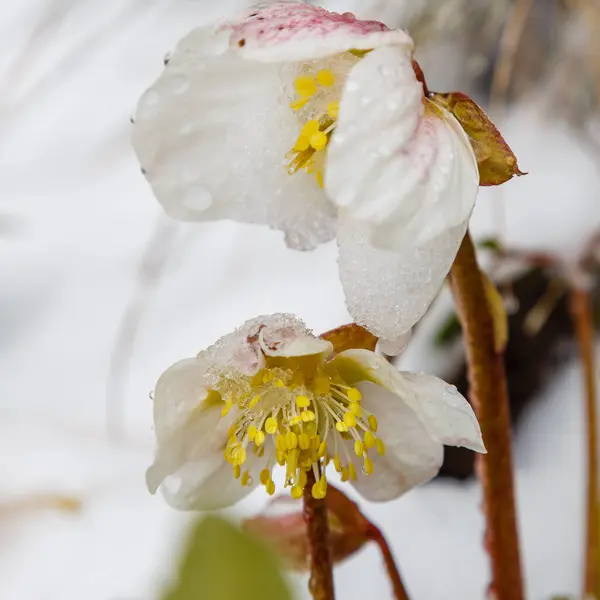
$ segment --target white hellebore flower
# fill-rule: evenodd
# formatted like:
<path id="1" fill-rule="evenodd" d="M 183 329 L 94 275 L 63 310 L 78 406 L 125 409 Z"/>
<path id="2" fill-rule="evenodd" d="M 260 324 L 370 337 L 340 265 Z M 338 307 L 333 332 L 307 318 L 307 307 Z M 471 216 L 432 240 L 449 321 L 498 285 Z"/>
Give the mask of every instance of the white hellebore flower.
<path id="1" fill-rule="evenodd" d="M 178 45 L 159 78 L 140 99 L 134 121 L 133 143 L 146 177 L 167 213 L 178 220 L 201 221 L 227 218 L 250 223 L 262 223 L 285 232 L 288 246 L 307 250 L 338 236 L 340 275 L 350 312 L 355 320 L 388 342 L 399 341 L 425 312 L 449 271 L 474 205 L 479 181 L 477 163 L 467 136 L 451 114 L 428 100 L 413 67 L 413 41 L 403 30 L 390 30 L 380 22 L 358 20 L 350 13 L 338 14 L 300 2 L 277 1 L 258 5 L 239 20 L 193 30 Z"/>
<path id="2" fill-rule="evenodd" d="M 157 441 L 156 459 L 147 472 L 147 485 L 153 494 L 161 486 L 168 502 L 177 509 L 209 509 L 227 506 L 241 499 L 261 482 L 269 494 L 276 492 L 271 470 L 278 464 L 285 468 L 285 486 L 291 488 L 291 496 L 301 498 L 309 470 L 316 476 L 311 495 L 321 499 L 327 492 L 326 466 L 331 462 L 344 481 L 349 480 L 365 498 L 374 501 L 388 501 L 435 476 L 443 461 L 443 444 L 467 447 L 485 453 L 479 426 L 471 407 L 455 388 L 432 376 L 399 372 L 382 357 L 362 348 L 335 353 L 330 342 L 314 336 L 298 318 L 283 314 L 254 318 L 195 357 L 175 363 L 159 378 L 154 395 L 154 416 Z"/>

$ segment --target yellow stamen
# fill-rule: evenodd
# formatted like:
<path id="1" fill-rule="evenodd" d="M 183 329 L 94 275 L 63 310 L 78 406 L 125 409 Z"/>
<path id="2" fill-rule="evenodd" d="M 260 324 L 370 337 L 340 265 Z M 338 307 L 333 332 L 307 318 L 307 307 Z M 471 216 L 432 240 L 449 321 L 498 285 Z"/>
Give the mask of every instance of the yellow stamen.
<path id="1" fill-rule="evenodd" d="M 241 485 L 245 487 L 251 483 L 251 479 L 249 471 L 246 470 L 243 474 L 241 478 Z"/>
<path id="2" fill-rule="evenodd" d="M 301 417 L 303 422 L 307 422 L 314 421 L 315 419 L 315 415 L 314 411 L 306 410 L 301 413 Z"/>
<path id="3" fill-rule="evenodd" d="M 234 478 L 238 480 L 241 475 L 241 468 L 239 465 L 235 465 L 233 471 Z"/>
<path id="4" fill-rule="evenodd" d="M 364 457 L 364 462 L 363 469 L 365 473 L 365 474 L 369 475 L 373 473 L 374 467 L 372 460 L 367 456 Z"/>
<path id="5" fill-rule="evenodd" d="M 271 479 L 271 475 L 269 470 L 267 469 L 263 469 L 260 474 L 260 477 L 259 477 L 261 484 L 266 485 L 269 480 Z"/>
<path id="6" fill-rule="evenodd" d="M 266 437 L 264 432 L 262 431 L 258 431 L 255 437 L 254 442 L 257 447 L 261 447 L 264 442 Z"/>
<path id="7" fill-rule="evenodd" d="M 322 131 L 318 131 L 310 136 L 310 146 L 318 151 L 323 149 L 327 146 L 328 138 L 326 134 Z"/>
<path id="8" fill-rule="evenodd" d="M 299 98 L 301 99 L 297 99 L 290 102 L 290 107 L 293 110 L 297 111 L 304 107 L 307 103 L 308 102 L 308 98 Z"/>
<path id="9" fill-rule="evenodd" d="M 371 431 L 366 431 L 364 435 L 364 445 L 369 449 L 374 448 L 376 443 L 376 439 L 375 437 Z"/>
<path id="10" fill-rule="evenodd" d="M 277 379 L 274 383 L 276 387 L 280 388 L 284 388 L 285 386 L 284 382 L 280 379 Z"/>
<path id="11" fill-rule="evenodd" d="M 386 447 L 382 440 L 380 439 L 376 439 L 376 446 L 378 453 L 382 456 L 384 456 L 386 452 Z"/>
<path id="12" fill-rule="evenodd" d="M 278 429 L 278 424 L 276 420 L 272 417 L 268 417 L 265 423 L 265 431 L 271 435 L 275 433 Z"/>
<path id="13" fill-rule="evenodd" d="M 221 411 L 221 416 L 223 417 L 227 415 L 233 406 L 233 404 L 231 401 L 227 401 L 225 405 L 223 407 Z"/>
<path id="14" fill-rule="evenodd" d="M 354 388 L 350 388 L 347 392 L 348 399 L 352 402 L 358 402 L 362 399 L 362 395 L 360 391 L 358 389 Z"/>
<path id="15" fill-rule="evenodd" d="M 339 114 L 339 102 L 332 102 L 327 105 L 327 112 L 330 117 L 335 120 L 338 118 Z"/>
<path id="16" fill-rule="evenodd" d="M 318 132 L 320 128 L 320 124 L 316 119 L 312 119 L 305 124 L 302 128 L 300 135 L 301 136 L 309 138 L 314 134 Z"/>
<path id="17" fill-rule="evenodd" d="M 378 428 L 378 423 L 376 417 L 373 415 L 369 415 L 368 420 L 369 426 L 373 432 L 377 432 Z"/>
<path id="18" fill-rule="evenodd" d="M 307 476 L 306 471 L 302 470 L 301 470 L 298 475 L 297 481 L 297 485 L 302 488 L 304 488 L 307 482 Z"/>
<path id="19" fill-rule="evenodd" d="M 340 458 L 338 454 L 335 454 L 333 459 L 334 465 L 334 467 L 337 472 L 341 472 L 342 469 L 341 462 Z"/>
<path id="20" fill-rule="evenodd" d="M 349 472 L 349 478 L 354 481 L 356 481 L 357 477 L 357 475 L 355 467 L 353 463 L 350 463 L 348 468 Z"/>
<path id="21" fill-rule="evenodd" d="M 247 431 L 248 439 L 253 442 L 258 432 L 258 430 L 255 425 L 250 425 L 252 426 L 249 426 Z"/>
<path id="22" fill-rule="evenodd" d="M 234 465 L 243 465 L 246 460 L 246 452 L 245 448 L 241 447 L 238 447 L 233 450 L 232 455 Z"/>
<path id="23" fill-rule="evenodd" d="M 362 411 L 359 403 L 357 402 L 352 402 L 350 405 L 350 410 L 357 416 L 355 417 L 360 417 L 362 413 Z"/>
<path id="24" fill-rule="evenodd" d="M 297 434 L 291 431 L 285 434 L 285 442 L 287 449 L 292 450 L 296 448 L 298 444 L 298 439 Z"/>
<path id="25" fill-rule="evenodd" d="M 344 467 L 341 472 L 341 481 L 344 482 L 348 481 L 349 477 L 349 472 L 348 468 Z"/>
<path id="26" fill-rule="evenodd" d="M 301 395 L 296 397 L 296 405 L 301 408 L 307 408 L 309 407 L 311 403 L 310 399 L 306 396 Z"/>
<path id="27" fill-rule="evenodd" d="M 319 446 L 318 450 L 317 455 L 319 459 L 324 457 L 327 452 L 327 443 L 326 441 L 322 441 Z"/>
<path id="28" fill-rule="evenodd" d="M 321 85 L 327 87 L 332 86 L 335 82 L 335 78 L 332 72 L 328 69 L 324 69 L 317 72 L 316 77 L 317 82 Z"/>
<path id="29" fill-rule="evenodd" d="M 302 152 L 308 149 L 310 145 L 309 140 L 309 138 L 303 135 L 300 135 L 297 140 L 294 146 L 294 151 L 301 152 Z"/>
<path id="30" fill-rule="evenodd" d="M 298 446 L 299 446 L 301 450 L 306 450 L 310 448 L 311 439 L 310 438 L 306 433 L 300 433 L 298 436 Z"/>
<path id="31" fill-rule="evenodd" d="M 302 498 L 303 494 L 303 488 L 298 485 L 294 485 L 291 490 L 291 495 L 294 499 L 298 499 Z"/>
<path id="32" fill-rule="evenodd" d="M 363 444 L 360 440 L 356 440 L 354 444 L 354 451 L 357 456 L 360 457 L 363 455 Z"/>
<path id="33" fill-rule="evenodd" d="M 251 400 L 248 406 L 249 406 L 250 409 L 254 408 L 258 402 L 259 402 L 261 397 L 257 393 Z"/>
<path id="34" fill-rule="evenodd" d="M 271 480 L 269 480 L 266 484 L 265 486 L 266 490 L 267 493 L 272 496 L 275 492 L 275 485 L 273 481 Z"/>
<path id="35" fill-rule="evenodd" d="M 294 85 L 295 89 L 298 94 L 303 97 L 311 97 L 316 93 L 317 89 L 317 84 L 314 77 L 307 75 L 295 77 Z"/>
<path id="36" fill-rule="evenodd" d="M 324 189 L 324 182 L 323 173 L 320 171 L 318 171 L 315 175 L 316 180 L 320 188 Z"/>
<path id="37" fill-rule="evenodd" d="M 356 416 L 353 412 L 349 411 L 344 414 L 344 422 L 347 427 L 355 427 L 357 423 Z"/>
<path id="38" fill-rule="evenodd" d="M 338 421 L 335 426 L 336 426 L 337 431 L 341 433 L 348 432 L 348 426 L 342 421 Z"/>

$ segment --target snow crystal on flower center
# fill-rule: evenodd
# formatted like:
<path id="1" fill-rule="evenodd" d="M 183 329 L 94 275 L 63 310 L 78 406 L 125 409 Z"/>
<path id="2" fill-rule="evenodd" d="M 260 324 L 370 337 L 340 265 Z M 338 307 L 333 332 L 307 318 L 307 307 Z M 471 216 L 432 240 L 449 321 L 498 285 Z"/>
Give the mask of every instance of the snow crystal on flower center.
<path id="1" fill-rule="evenodd" d="M 252 483 L 249 470 L 244 468 L 249 452 L 264 460 L 264 467 L 260 474 L 260 481 L 271 496 L 276 490 L 271 475 L 275 462 L 286 469 L 285 487 L 290 487 L 293 498 L 301 498 L 307 481 L 307 473 L 312 469 L 316 482 L 310 491 L 315 498 L 324 498 L 327 489 L 326 466 L 332 461 L 342 480 L 356 479 L 357 473 L 354 460 L 362 460 L 362 472 L 367 475 L 373 472 L 374 466 L 369 454 L 374 451 L 385 454 L 385 444 L 375 436 L 378 426 L 376 417 L 361 406 L 361 394 L 358 389 L 347 385 L 331 363 L 323 362 L 320 355 L 289 358 L 267 356 L 267 366 L 252 377 L 239 375 L 222 380 L 215 387 L 225 402 L 222 412 L 223 419 L 232 411 L 236 411 L 236 420 L 229 430 L 229 438 L 224 451 L 224 458 L 233 466 L 233 474 L 244 486 Z"/>

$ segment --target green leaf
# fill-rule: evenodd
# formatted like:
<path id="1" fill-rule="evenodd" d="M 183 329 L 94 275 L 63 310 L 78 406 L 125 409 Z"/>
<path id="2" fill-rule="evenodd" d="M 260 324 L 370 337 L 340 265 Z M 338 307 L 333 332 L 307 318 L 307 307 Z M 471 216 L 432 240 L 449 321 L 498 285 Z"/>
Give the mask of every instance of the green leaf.
<path id="1" fill-rule="evenodd" d="M 435 340 L 434 342 L 437 347 L 445 347 L 454 341 L 460 334 L 462 329 L 457 316 L 454 312 L 441 324 L 435 335 Z"/>
<path id="2" fill-rule="evenodd" d="M 276 559 L 262 543 L 220 518 L 211 516 L 202 520 L 195 528 L 190 537 L 180 566 L 178 579 L 169 592 L 162 596 L 162 600 L 291 600 L 291 595 L 280 570 L 280 565 Z"/>

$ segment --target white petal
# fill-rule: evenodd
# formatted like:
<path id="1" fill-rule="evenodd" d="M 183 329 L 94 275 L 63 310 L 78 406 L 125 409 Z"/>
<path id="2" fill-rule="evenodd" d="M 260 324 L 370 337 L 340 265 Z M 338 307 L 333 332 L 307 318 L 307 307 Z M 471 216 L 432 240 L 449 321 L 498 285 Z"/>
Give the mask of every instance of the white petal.
<path id="1" fill-rule="evenodd" d="M 398 397 L 398 402 L 407 403 L 421 421 L 431 437 L 446 445 L 462 446 L 481 453 L 486 453 L 478 421 L 470 405 L 455 387 L 434 376 L 399 371 L 384 358 L 366 350 L 354 349 L 343 352 L 334 359 L 335 365 L 345 380 L 352 384 L 362 380 L 367 380 L 384 387 Z"/>
<path id="2" fill-rule="evenodd" d="M 133 128 L 133 145 L 143 170 L 157 198 L 167 213 L 177 219 L 197 221 L 228 218 L 243 222 L 266 224 L 285 232 L 288 244 L 298 249 L 308 249 L 333 238 L 336 212 L 314 177 L 303 171 L 289 176 L 286 155 L 293 146 L 300 130 L 297 115 L 288 107 L 293 94 L 292 85 L 298 66 L 287 68 L 286 81 L 282 80 L 282 65 L 278 63 L 262 63 L 242 58 L 236 50 L 229 50 L 230 31 L 201 28 L 193 31 L 180 42 L 160 77 L 139 100 Z"/>
<path id="3" fill-rule="evenodd" d="M 471 406 L 455 387 L 434 376 L 403 372 L 399 374 L 405 381 L 413 395 L 415 402 L 410 405 L 418 412 L 421 419 L 430 433 L 444 444 L 454 446 L 462 446 L 481 453 L 486 453 L 479 424 Z"/>
<path id="4" fill-rule="evenodd" d="M 231 465 L 226 462 L 221 453 L 202 461 L 190 461 L 185 463 L 175 473 L 165 480 L 161 490 L 167 502 L 174 508 L 181 510 L 209 510 L 227 507 L 237 502 L 246 496 L 258 486 L 260 472 L 265 466 L 265 461 L 250 453 L 243 468 L 249 470 L 252 483 L 246 486 L 242 486 L 239 479 L 234 479 Z"/>
<path id="5" fill-rule="evenodd" d="M 211 420 L 204 427 L 207 432 L 212 427 L 214 409 L 206 405 L 209 386 L 206 373 L 208 365 L 206 361 L 197 358 L 181 360 L 168 368 L 159 379 L 156 385 L 153 398 L 154 423 L 157 440 L 159 445 L 168 440 L 195 415 L 199 427 L 203 425 L 202 417 Z"/>
<path id="6" fill-rule="evenodd" d="M 379 423 L 378 435 L 386 446 L 385 456 L 380 456 L 372 451 L 369 455 L 374 464 L 374 471 L 371 475 L 358 474 L 358 480 L 352 484 L 367 499 L 373 501 L 388 501 L 396 498 L 416 486 L 425 483 L 436 475 L 443 461 L 443 447 L 441 443 L 430 436 L 423 424 L 413 410 L 393 393 L 377 384 L 366 382 L 357 385 L 363 395 L 362 406 L 376 415 Z"/>
<path id="7" fill-rule="evenodd" d="M 326 189 L 333 202 L 349 217 L 371 225 L 370 242 L 373 246 L 390 250 L 403 250 L 409 247 L 419 247 L 438 238 L 449 230 L 460 226 L 469 218 L 475 203 L 479 182 L 477 163 L 467 136 L 450 113 L 436 109 L 424 98 L 422 84 L 417 80 L 413 69 L 411 52 L 407 48 L 395 46 L 375 49 L 356 65 L 349 74 L 340 104 L 339 118 L 329 146 L 325 176 Z"/>
<path id="8" fill-rule="evenodd" d="M 448 273 L 467 228 L 467 221 L 447 230 L 428 242 L 420 245 L 408 245 L 395 252 L 377 249 L 372 243 L 370 227 L 349 219 L 340 219 L 338 235 L 340 277 L 345 294 L 348 310 L 354 319 L 379 337 L 392 343 L 399 341 L 425 313 L 439 291 Z"/>
<path id="9" fill-rule="evenodd" d="M 330 12 L 320 7 L 301 2 L 274 1 L 262 3 L 248 10 L 243 19 L 224 25 L 233 30 L 232 45 L 239 48 L 240 54 L 246 58 L 265 62 L 280 61 L 301 61 L 320 58 L 352 49 L 361 49 L 370 50 L 386 44 L 400 44 L 412 50 L 413 41 L 405 32 L 398 30 L 389 30 L 384 24 L 377 21 L 367 21 L 359 20 L 350 13 L 339 14 Z"/>

